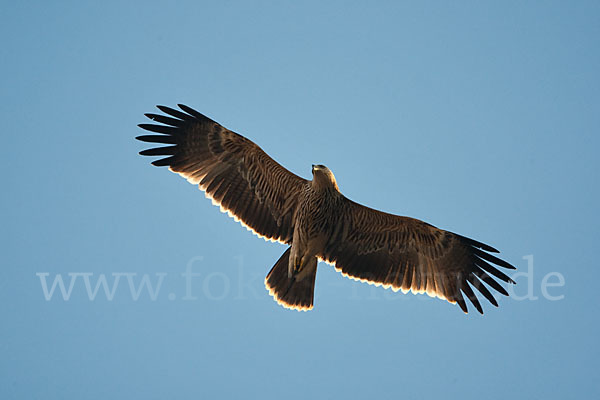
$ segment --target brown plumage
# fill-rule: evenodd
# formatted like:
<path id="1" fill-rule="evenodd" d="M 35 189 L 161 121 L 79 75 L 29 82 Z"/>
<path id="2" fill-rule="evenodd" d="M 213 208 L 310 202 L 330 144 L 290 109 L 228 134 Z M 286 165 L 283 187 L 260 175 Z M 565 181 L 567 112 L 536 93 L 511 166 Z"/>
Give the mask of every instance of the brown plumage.
<path id="1" fill-rule="evenodd" d="M 331 264 L 346 277 L 403 292 L 423 293 L 455 303 L 466 313 L 467 307 L 463 293 L 481 314 L 482 308 L 473 290 L 477 289 L 492 305 L 498 305 L 487 286 L 504 295 L 509 294 L 493 277 L 508 283 L 515 283 L 495 266 L 514 269 L 512 265 L 490 254 L 498 251 L 480 242 L 440 229 L 416 219 L 384 213 L 353 202 L 340 193 L 333 173 L 323 165 L 313 166 L 313 180 L 305 180 L 282 167 L 251 141 L 229 130 L 187 106 L 179 105 L 181 111 L 162 106 L 157 107 L 167 115 L 144 114 L 160 124 L 139 124 L 141 128 L 159 134 L 136 137 L 141 141 L 169 145 L 139 152 L 148 156 L 169 156 L 151 163 L 157 166 L 166 166 L 200 188 L 214 203 L 253 232 L 267 240 L 277 241 L 290 246 L 268 274 L 264 284 L 277 302 L 287 308 L 307 311 L 313 307 L 314 287 L 318 259 Z"/>

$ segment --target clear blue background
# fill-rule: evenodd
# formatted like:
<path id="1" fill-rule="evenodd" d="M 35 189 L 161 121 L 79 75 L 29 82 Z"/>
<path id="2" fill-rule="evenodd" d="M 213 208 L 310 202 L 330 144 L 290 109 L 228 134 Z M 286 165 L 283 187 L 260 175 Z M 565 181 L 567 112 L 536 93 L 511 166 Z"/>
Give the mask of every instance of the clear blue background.
<path id="1" fill-rule="evenodd" d="M 4 153 L 2 159 L 0 306 L 0 399 L 171 398 L 449 398 L 599 398 L 598 239 L 600 91 L 600 7 L 598 2 L 289 2 L 3 2 L 0 6 L 0 118 Z M 315 309 L 308 314 L 286 311 L 270 299 L 261 282 L 285 247 L 261 241 L 219 212 L 195 187 L 136 154 L 145 147 L 134 140 L 145 112 L 155 112 L 154 105 L 188 104 L 256 142 L 291 171 L 308 178 L 311 163 L 324 163 L 334 171 L 342 191 L 350 198 L 378 209 L 419 218 L 500 248 L 503 257 L 527 273 L 526 255 L 534 255 L 530 276 L 517 276 L 516 297 L 530 295 L 538 300 L 501 298 L 499 309 L 485 303 L 486 315 L 464 314 L 455 306 L 423 296 L 401 295 L 348 280 L 323 263 L 318 272 Z M 93 273 L 92 284 L 100 274 L 127 273 L 148 274 L 154 284 L 157 272 L 167 274 L 154 302 L 145 290 L 135 302 L 124 277 L 110 302 L 102 292 L 91 302 L 79 277 L 67 302 L 57 293 L 46 302 L 37 272 L 67 278 L 69 272 Z M 564 277 L 565 286 L 548 288 L 549 295 L 565 297 L 555 302 L 543 297 L 542 279 L 554 271 Z M 189 262 L 200 276 L 192 279 L 193 300 L 185 300 L 184 270 Z"/>

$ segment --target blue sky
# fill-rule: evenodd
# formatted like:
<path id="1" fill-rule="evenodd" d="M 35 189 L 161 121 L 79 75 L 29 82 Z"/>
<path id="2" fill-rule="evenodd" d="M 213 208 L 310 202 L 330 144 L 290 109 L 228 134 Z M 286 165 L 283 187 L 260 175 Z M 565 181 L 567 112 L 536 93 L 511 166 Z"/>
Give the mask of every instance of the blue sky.
<path id="1" fill-rule="evenodd" d="M 0 287 L 0 398 L 290 398 L 439 397 L 468 399 L 598 397 L 598 264 L 595 253 L 598 241 L 600 90 L 600 8 L 597 2 L 381 2 L 177 2 L 5 2 L 1 3 L 0 112 L 4 142 Z M 144 146 L 134 140 L 145 112 L 155 112 L 154 104 L 187 104 L 251 139 L 290 170 L 308 179 L 313 162 L 332 168 L 342 191 L 355 201 L 396 214 L 412 216 L 490 244 L 519 269 L 514 298 L 501 298 L 499 309 L 485 303 L 485 315 L 464 314 L 455 306 L 423 296 L 403 295 L 347 280 L 323 263 L 318 270 L 315 310 L 305 314 L 281 309 L 265 292 L 262 281 L 285 247 L 260 240 L 221 213 L 190 184 L 136 154 Z M 58 275 L 74 288 L 65 301 L 58 286 L 50 297 L 41 283 L 51 286 Z M 103 275 L 114 292 L 108 297 L 101 287 L 92 301 L 84 283 L 93 289 Z M 186 288 L 185 269 L 197 274 Z M 145 275 L 155 292 L 141 285 Z"/>

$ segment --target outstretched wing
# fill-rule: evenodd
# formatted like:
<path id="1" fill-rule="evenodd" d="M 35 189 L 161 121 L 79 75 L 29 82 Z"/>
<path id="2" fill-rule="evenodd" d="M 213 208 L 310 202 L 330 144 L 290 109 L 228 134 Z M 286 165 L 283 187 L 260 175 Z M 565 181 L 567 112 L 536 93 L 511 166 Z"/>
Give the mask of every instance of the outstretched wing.
<path id="1" fill-rule="evenodd" d="M 482 308 L 473 290 L 474 287 L 495 306 L 499 305 L 484 283 L 507 297 L 508 293 L 491 275 L 505 282 L 514 283 L 512 279 L 498 269 L 492 264 L 509 269 L 515 269 L 512 265 L 490 254 L 498 251 L 489 246 L 471 239 L 439 229 L 420 220 L 384 213 L 361 205 L 344 198 L 343 215 L 337 236 L 332 237 L 321 257 L 325 261 L 335 265 L 336 270 L 350 278 L 402 292 L 425 293 L 432 297 L 437 297 L 459 305 L 464 312 L 468 312 L 463 293 L 473 304 L 478 311 L 483 314 Z"/>
<path id="2" fill-rule="evenodd" d="M 161 124 L 141 124 L 138 126 L 156 134 L 139 136 L 136 139 L 146 142 L 170 145 L 146 150 L 139 153 L 146 156 L 169 156 L 152 162 L 156 166 L 168 166 L 171 171 L 179 174 L 193 184 L 197 184 L 215 204 L 255 233 L 268 240 L 290 243 L 293 235 L 293 214 L 300 189 L 307 181 L 290 172 L 271 158 L 257 145 L 244 137 L 229 130 L 196 111 L 184 105 L 178 105 L 182 111 L 163 106 L 156 106 L 167 115 L 145 114 L 150 119 Z"/>

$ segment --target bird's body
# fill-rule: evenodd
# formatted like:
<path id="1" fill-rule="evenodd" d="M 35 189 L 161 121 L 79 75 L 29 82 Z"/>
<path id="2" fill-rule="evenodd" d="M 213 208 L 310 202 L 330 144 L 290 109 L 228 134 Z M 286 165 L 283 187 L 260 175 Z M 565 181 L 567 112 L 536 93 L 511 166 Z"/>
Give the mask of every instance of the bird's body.
<path id="1" fill-rule="evenodd" d="M 225 128 L 189 107 L 180 105 L 181 111 L 159 106 L 167 115 L 145 114 L 162 125 L 140 124 L 141 128 L 160 134 L 140 136 L 138 140 L 172 145 L 143 151 L 141 155 L 165 155 L 169 157 L 153 162 L 156 166 L 166 166 L 203 190 L 216 204 L 258 235 L 290 246 L 265 278 L 266 287 L 277 302 L 288 308 L 307 310 L 313 308 L 314 288 L 318 260 L 326 261 L 347 277 L 404 292 L 423 293 L 457 304 L 467 313 L 463 292 L 481 314 L 482 308 L 472 289 L 476 289 L 493 304 L 498 304 L 484 283 L 504 295 L 509 295 L 490 275 L 506 282 L 514 282 L 493 265 L 514 269 L 511 265 L 489 253 L 498 250 L 477 241 L 439 229 L 419 220 L 385 213 L 363 206 L 348 199 L 340 192 L 333 173 L 323 165 L 313 165 L 311 181 L 300 178 L 278 164 L 251 141 Z"/>
<path id="2" fill-rule="evenodd" d="M 329 240 L 333 237 L 336 227 L 341 226 L 343 215 L 343 197 L 335 185 L 335 181 L 324 181 L 329 177 L 322 177 L 324 169 L 317 169 L 313 166 L 313 173 L 315 177 L 312 182 L 306 184 L 299 196 L 295 219 L 296 223 L 293 236 L 290 263 L 290 272 L 295 266 L 307 263 L 309 259 L 314 258 L 323 253 Z"/>

